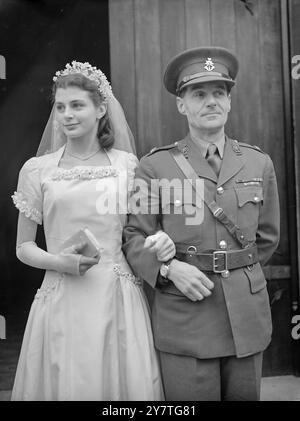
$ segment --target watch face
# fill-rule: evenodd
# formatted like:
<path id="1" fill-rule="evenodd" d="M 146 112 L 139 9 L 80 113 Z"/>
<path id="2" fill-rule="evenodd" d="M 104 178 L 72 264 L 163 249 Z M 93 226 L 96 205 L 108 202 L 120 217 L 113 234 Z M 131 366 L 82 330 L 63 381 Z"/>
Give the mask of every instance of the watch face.
<path id="1" fill-rule="evenodd" d="M 160 272 L 163 277 L 167 277 L 166 276 L 168 272 L 168 267 L 166 265 L 162 265 L 160 271 Z"/>

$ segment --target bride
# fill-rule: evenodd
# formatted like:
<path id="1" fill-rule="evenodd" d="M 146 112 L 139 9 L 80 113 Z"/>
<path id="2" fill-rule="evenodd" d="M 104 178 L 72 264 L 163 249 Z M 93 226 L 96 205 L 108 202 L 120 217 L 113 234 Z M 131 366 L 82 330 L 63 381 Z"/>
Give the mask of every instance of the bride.
<path id="1" fill-rule="evenodd" d="M 54 106 L 37 155 L 25 162 L 20 172 L 17 190 L 12 197 L 19 212 L 17 243 L 17 256 L 25 264 L 46 270 L 44 280 L 33 301 L 25 331 L 12 394 L 12 400 L 163 400 L 163 392 L 156 352 L 154 348 L 148 307 L 141 281 L 133 275 L 122 251 L 122 231 L 127 215 L 127 195 L 132 187 L 135 168 L 138 161 L 134 153 L 134 143 L 123 112 L 104 74 L 89 63 L 73 62 L 55 74 L 53 88 Z M 85 240 L 65 247 L 63 243 L 86 226 L 98 242 L 100 253 L 92 257 L 84 255 Z M 163 262 L 174 256 L 174 245 L 167 235 L 161 232 L 157 255 Z M 47 247 L 47 251 L 40 248 L 35 241 L 38 224 L 43 224 Z"/>

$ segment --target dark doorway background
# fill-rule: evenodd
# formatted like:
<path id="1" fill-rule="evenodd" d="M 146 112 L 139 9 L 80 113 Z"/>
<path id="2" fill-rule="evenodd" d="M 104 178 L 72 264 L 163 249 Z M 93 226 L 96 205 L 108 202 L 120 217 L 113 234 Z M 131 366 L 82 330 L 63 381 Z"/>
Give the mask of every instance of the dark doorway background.
<path id="1" fill-rule="evenodd" d="M 88 61 L 102 70 L 110 79 L 108 0 L 44 0 L 40 1 L 18 0 L 5 0 L 0 2 L 0 54 L 6 58 L 6 80 L 0 80 L 0 139 L 1 143 L 0 160 L 1 175 L 0 188 L 0 266 L 1 270 L 0 283 L 0 314 L 7 318 L 7 336 L 9 340 L 9 321 L 16 318 L 25 323 L 33 297 L 42 280 L 44 272 L 25 265 L 18 261 L 15 255 L 15 246 L 18 211 L 14 207 L 10 197 L 16 188 L 19 170 L 25 161 L 35 155 L 44 128 L 51 110 L 51 92 L 52 78 L 56 71 L 64 68 L 65 64 L 73 60 Z M 43 234 L 41 229 L 38 233 L 39 241 L 43 242 Z"/>

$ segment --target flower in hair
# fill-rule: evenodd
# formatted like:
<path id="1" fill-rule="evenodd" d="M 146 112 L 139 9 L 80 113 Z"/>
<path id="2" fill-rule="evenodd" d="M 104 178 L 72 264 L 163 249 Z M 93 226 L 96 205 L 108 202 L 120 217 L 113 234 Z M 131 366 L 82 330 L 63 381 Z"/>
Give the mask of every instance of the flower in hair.
<path id="1" fill-rule="evenodd" d="M 95 82 L 101 95 L 106 99 L 112 94 L 112 90 L 110 84 L 107 79 L 105 75 L 102 71 L 98 69 L 94 66 L 91 66 L 88 62 L 82 63 L 83 62 L 72 61 L 71 65 L 68 63 L 66 64 L 65 69 L 56 72 L 54 77 L 52 78 L 55 83 L 59 77 L 74 74 L 81 74 L 91 80 Z"/>

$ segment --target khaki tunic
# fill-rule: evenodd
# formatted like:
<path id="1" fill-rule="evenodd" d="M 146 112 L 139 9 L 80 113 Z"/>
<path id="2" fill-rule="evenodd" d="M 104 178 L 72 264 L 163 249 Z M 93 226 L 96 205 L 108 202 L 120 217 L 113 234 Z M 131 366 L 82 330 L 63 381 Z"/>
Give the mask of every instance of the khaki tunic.
<path id="1" fill-rule="evenodd" d="M 193 302 L 186 297 L 171 283 L 165 287 L 159 287 L 157 281 L 161 263 L 157 261 L 156 256 L 143 249 L 144 240 L 147 235 L 152 235 L 159 229 L 163 229 L 173 240 L 175 244 L 196 245 L 201 252 L 220 249 L 220 241 L 226 241 L 228 250 L 237 250 L 242 248 L 220 222 L 215 219 L 206 205 L 197 202 L 195 197 L 185 199 L 180 188 L 172 189 L 169 199 L 165 194 L 161 181 L 179 179 L 184 183 L 185 177 L 169 152 L 175 145 L 159 148 L 142 158 L 136 173 L 136 180 L 141 179 L 149 185 L 157 186 L 154 192 L 149 189 L 139 190 L 140 201 L 152 205 L 152 214 L 145 212 L 130 215 L 128 223 L 124 231 L 124 251 L 134 272 L 149 283 L 155 290 L 152 312 L 152 322 L 155 344 L 158 350 L 175 354 L 191 356 L 198 358 L 212 358 L 231 355 L 242 357 L 260 352 L 266 348 L 271 340 L 272 324 L 266 281 L 261 266 L 266 263 L 276 249 L 279 239 L 279 205 L 276 178 L 272 162 L 269 156 L 256 147 L 227 138 L 221 170 L 218 179 L 196 146 L 188 136 L 177 144 L 185 153 L 187 159 L 229 218 L 242 229 L 249 241 L 256 241 L 258 248 L 259 262 L 252 266 L 231 270 L 228 279 L 208 271 L 207 274 L 215 285 L 211 295 L 201 301 Z M 193 208 L 199 217 L 203 216 L 203 222 L 195 225 L 188 225 L 187 220 Z"/>

